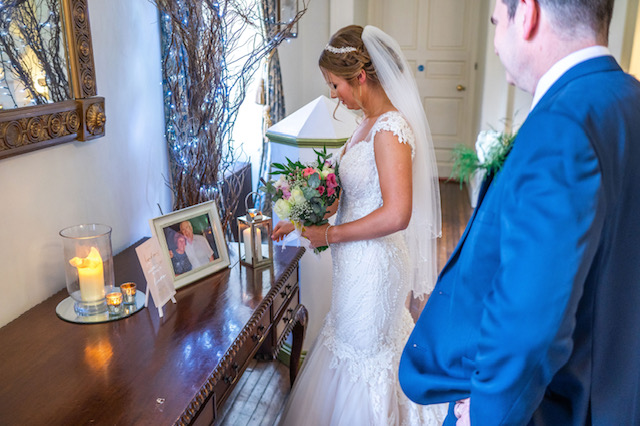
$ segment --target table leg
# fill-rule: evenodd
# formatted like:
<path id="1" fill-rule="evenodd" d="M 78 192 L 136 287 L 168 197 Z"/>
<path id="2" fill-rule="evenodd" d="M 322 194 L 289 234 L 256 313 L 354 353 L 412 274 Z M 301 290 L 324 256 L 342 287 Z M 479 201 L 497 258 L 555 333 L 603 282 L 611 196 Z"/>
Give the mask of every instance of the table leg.
<path id="1" fill-rule="evenodd" d="M 298 304 L 292 315 L 293 322 L 294 324 L 292 330 L 292 344 L 289 369 L 290 369 L 290 383 L 292 387 L 299 369 L 301 352 L 308 320 L 308 312 L 304 305 Z"/>

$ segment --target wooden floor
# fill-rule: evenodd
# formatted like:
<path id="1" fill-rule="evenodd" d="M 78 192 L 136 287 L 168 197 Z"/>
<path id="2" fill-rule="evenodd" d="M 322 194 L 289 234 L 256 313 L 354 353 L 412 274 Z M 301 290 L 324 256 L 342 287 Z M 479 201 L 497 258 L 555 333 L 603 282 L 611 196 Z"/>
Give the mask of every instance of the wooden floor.
<path id="1" fill-rule="evenodd" d="M 289 368 L 278 361 L 259 361 L 254 359 L 241 377 L 229 398 L 218 414 L 218 419 L 213 425 L 228 426 L 267 426 L 276 425 L 290 390 L 289 381 Z"/>
<path id="2" fill-rule="evenodd" d="M 461 188 L 458 182 L 440 182 L 440 187 L 442 218 L 442 237 L 438 244 L 438 270 L 442 269 L 456 246 L 464 230 L 472 212 L 468 192 L 466 186 Z"/>
<path id="3" fill-rule="evenodd" d="M 219 413 L 218 419 L 213 425 L 220 426 L 266 426 L 277 425 L 290 389 L 289 384 L 288 367 L 277 361 L 261 361 L 254 360 L 240 379 L 231 395 Z M 466 188 L 461 189 L 458 183 L 450 182 L 440 182 L 442 210 L 442 238 L 438 246 L 438 268 L 442 268 L 453 251 L 459 239 L 463 232 L 472 210 Z"/>

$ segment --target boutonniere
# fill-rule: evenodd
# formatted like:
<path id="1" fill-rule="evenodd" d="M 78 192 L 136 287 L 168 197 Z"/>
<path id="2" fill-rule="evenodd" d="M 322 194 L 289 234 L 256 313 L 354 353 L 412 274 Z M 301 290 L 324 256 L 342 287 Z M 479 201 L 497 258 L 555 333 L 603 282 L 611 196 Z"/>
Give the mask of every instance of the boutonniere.
<path id="1" fill-rule="evenodd" d="M 451 179 L 458 180 L 461 184 L 465 182 L 468 183 L 473 175 L 478 171 L 483 171 L 488 175 L 495 175 L 502 167 L 513 146 L 516 135 L 516 133 L 504 133 L 493 130 L 481 131 L 476 142 L 476 150 L 463 145 L 456 146 L 453 150 L 453 163 Z"/>

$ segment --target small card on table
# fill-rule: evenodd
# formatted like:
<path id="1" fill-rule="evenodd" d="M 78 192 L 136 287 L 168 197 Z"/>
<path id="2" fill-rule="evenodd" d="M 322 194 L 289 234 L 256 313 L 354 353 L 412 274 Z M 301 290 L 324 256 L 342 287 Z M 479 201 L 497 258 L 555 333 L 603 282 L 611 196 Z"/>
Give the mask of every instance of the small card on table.
<path id="1" fill-rule="evenodd" d="M 154 303 L 158 309 L 160 317 L 164 317 L 162 307 L 171 300 L 174 303 L 176 303 L 174 296 L 176 292 L 173 282 L 172 274 L 163 260 L 161 248 L 155 236 L 136 247 L 136 252 L 143 270 L 147 285 L 147 289 L 145 306 L 148 306 L 148 301 L 149 293 L 151 293 Z"/>

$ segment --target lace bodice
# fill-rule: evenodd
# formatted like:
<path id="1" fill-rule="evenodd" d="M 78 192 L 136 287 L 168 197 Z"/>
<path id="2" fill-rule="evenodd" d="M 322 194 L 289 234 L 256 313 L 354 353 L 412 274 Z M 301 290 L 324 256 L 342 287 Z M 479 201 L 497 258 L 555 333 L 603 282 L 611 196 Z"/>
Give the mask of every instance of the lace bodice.
<path id="1" fill-rule="evenodd" d="M 406 120 L 396 110 L 381 115 L 374 124 L 364 140 L 356 143 L 347 143 L 344 147 L 351 145 L 348 150 L 343 149 L 340 153 L 339 161 L 340 167 L 340 178 L 343 189 L 338 214 L 338 222 L 343 223 L 353 221 L 365 216 L 381 206 L 382 202 L 378 173 L 375 162 L 374 143 L 375 135 L 382 130 L 391 131 L 398 139 L 400 143 L 408 143 L 413 148 L 415 143 L 413 134 Z"/>

